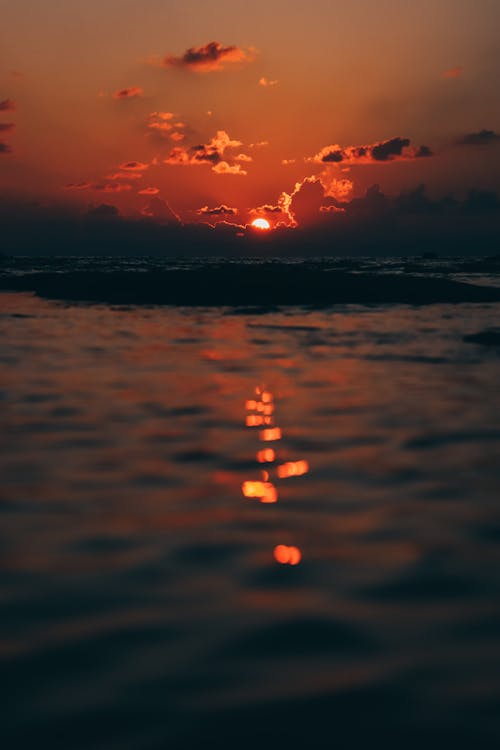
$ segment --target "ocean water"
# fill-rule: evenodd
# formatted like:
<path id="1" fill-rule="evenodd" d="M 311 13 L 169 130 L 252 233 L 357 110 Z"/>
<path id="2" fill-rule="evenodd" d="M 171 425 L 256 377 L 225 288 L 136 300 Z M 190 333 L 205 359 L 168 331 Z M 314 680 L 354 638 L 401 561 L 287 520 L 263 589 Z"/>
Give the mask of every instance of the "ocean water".
<path id="1" fill-rule="evenodd" d="M 340 747 L 495 747 L 499 739 L 500 647 L 500 347 L 473 335 L 498 327 L 500 304 L 347 305 L 318 310 L 289 306 L 272 311 L 209 307 L 77 305 L 23 293 L 0 293 L 1 366 L 0 645 L 4 747 L 81 750 L 157 750 L 161 748 Z M 25 274 L 57 266 L 63 275 L 72 262 L 22 259 L 10 264 L 8 274 Z M 474 283 L 497 285 L 497 275 L 455 263 L 449 273 Z M 373 273 L 406 272 L 403 260 L 375 264 Z M 445 273 L 417 260 L 424 276 Z"/>

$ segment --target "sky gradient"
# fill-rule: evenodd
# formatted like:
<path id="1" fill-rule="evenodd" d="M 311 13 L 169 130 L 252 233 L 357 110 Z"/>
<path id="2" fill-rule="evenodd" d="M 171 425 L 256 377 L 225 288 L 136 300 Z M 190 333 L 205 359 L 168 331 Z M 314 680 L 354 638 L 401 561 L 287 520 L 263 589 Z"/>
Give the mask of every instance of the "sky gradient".
<path id="1" fill-rule="evenodd" d="M 242 226 L 263 215 L 275 226 L 313 225 L 378 184 L 385 195 L 394 196 L 424 184 L 433 201 L 452 193 L 462 201 L 470 189 L 498 192 L 500 185 L 500 104 L 498 95 L 500 6 L 496 0 L 423 0 L 419 2 L 352 0 L 349 4 L 312 0 L 308 3 L 227 0 L 170 2 L 163 0 L 45 0 L 2 1 L 0 39 L 0 195 L 11 202 L 37 201 L 47 206 L 69 206 L 85 212 L 89 206 L 112 205 L 123 215 L 169 220 L 169 210 L 184 223 L 228 221 Z M 302 200 L 301 222 L 292 200 L 304 188 L 311 193 L 311 201 Z"/>

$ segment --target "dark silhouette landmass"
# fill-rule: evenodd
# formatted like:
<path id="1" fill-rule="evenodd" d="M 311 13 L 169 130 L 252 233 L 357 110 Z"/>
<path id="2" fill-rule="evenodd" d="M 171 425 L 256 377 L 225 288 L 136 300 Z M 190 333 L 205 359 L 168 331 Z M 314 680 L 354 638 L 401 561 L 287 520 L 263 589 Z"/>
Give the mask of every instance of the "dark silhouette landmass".
<path id="1" fill-rule="evenodd" d="M 477 333 L 464 336 L 464 342 L 493 347 L 500 347 L 500 330 L 490 329 L 485 330 Z"/>
<path id="2" fill-rule="evenodd" d="M 0 290 L 33 292 L 44 298 L 81 302 L 106 303 L 120 305 L 142 305 L 229 306 L 235 307 L 296 305 L 318 308 L 341 304 L 401 304 L 422 305 L 436 303 L 489 302 L 500 301 L 500 288 L 479 286 L 443 279 L 404 275 L 380 275 L 339 271 L 327 271 L 312 267 L 294 266 L 284 263 L 273 262 L 256 265 L 223 263 L 192 270 L 160 270 L 153 272 L 115 271 L 80 271 L 65 273 L 36 273 L 17 276 L 0 275 Z"/>

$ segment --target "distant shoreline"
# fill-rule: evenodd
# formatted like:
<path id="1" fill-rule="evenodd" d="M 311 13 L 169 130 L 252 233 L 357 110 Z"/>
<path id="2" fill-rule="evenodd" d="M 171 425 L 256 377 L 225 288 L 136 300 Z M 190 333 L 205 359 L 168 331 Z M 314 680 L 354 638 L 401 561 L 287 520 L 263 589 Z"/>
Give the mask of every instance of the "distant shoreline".
<path id="1" fill-rule="evenodd" d="M 43 298 L 78 302 L 145 305 L 220 306 L 304 306 L 314 308 L 330 307 L 339 304 L 359 304 L 363 305 L 398 304 L 420 305 L 470 302 L 483 303 L 500 301 L 500 288 L 474 285 L 446 279 L 399 274 L 352 273 L 341 271 L 299 267 L 287 264 L 275 263 L 254 267 L 244 264 L 230 264 L 213 267 L 187 270 L 129 271 L 72 271 L 63 273 L 39 272 L 23 275 L 0 274 L 0 290 L 32 292 Z"/>

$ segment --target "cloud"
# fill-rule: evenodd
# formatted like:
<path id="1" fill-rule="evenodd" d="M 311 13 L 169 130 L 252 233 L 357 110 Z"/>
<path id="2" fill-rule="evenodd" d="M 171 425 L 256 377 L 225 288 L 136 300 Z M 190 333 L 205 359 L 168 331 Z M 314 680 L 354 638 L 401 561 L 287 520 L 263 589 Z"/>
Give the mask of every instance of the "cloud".
<path id="1" fill-rule="evenodd" d="M 12 111 L 16 110 L 16 104 L 13 100 L 9 99 L 5 99 L 5 100 L 0 101 L 0 111 Z"/>
<path id="2" fill-rule="evenodd" d="M 11 131 L 15 129 L 15 124 L 13 123 L 0 123 L 0 132 L 7 132 Z"/>
<path id="3" fill-rule="evenodd" d="M 248 175 L 246 171 L 242 169 L 240 164 L 231 165 L 225 161 L 221 161 L 212 168 L 212 171 L 218 174 L 235 175 L 243 176 Z"/>
<path id="4" fill-rule="evenodd" d="M 312 157 L 311 161 L 326 164 L 352 164 L 385 163 L 397 160 L 409 160 L 433 155 L 428 146 L 421 146 L 417 149 L 409 149 L 411 139 L 395 137 L 369 145 L 341 147 L 337 144 L 324 147 L 319 153 Z"/>
<path id="5" fill-rule="evenodd" d="M 167 202 L 157 197 L 153 197 L 141 210 L 141 215 L 148 218 L 153 218 L 157 220 L 162 224 L 170 226 L 177 226 L 181 224 L 180 218 L 171 208 Z"/>
<path id="6" fill-rule="evenodd" d="M 229 174 L 246 175 L 247 173 L 241 168 L 240 164 L 231 165 L 224 157 L 226 150 L 236 149 L 243 145 L 241 141 L 230 138 L 226 131 L 219 130 L 209 143 L 183 147 L 179 146 L 172 149 L 164 164 L 188 166 L 204 164 L 212 164 L 212 171 L 221 174 Z M 247 161 L 252 159 L 243 154 L 239 154 L 235 159 L 241 161 Z"/>
<path id="7" fill-rule="evenodd" d="M 241 153 L 234 157 L 234 161 L 241 162 L 251 162 L 253 161 L 252 157 L 244 153 Z"/>
<path id="8" fill-rule="evenodd" d="M 82 181 L 83 182 L 75 183 L 71 183 L 67 184 L 64 186 L 66 190 L 78 191 L 81 190 L 90 190 L 92 186 L 91 183 Z"/>
<path id="9" fill-rule="evenodd" d="M 294 223 L 302 227 L 317 223 L 320 211 L 324 201 L 324 189 L 319 177 L 312 177 L 306 177 L 302 182 L 296 183 L 294 190 L 288 197 L 285 203 L 288 209 L 287 213 Z"/>
<path id="10" fill-rule="evenodd" d="M 417 158 L 426 158 L 430 157 L 434 155 L 433 151 L 427 146 L 425 145 L 421 145 L 414 153 L 414 157 Z"/>
<path id="11" fill-rule="evenodd" d="M 158 195 L 160 191 L 159 188 L 155 187 L 147 187 L 137 192 L 139 193 L 136 194 L 141 195 L 149 195 L 151 196 Z"/>
<path id="12" fill-rule="evenodd" d="M 265 204 L 252 209 L 251 208 L 251 213 L 263 213 L 270 214 L 283 213 L 283 208 L 278 205 Z"/>
<path id="13" fill-rule="evenodd" d="M 91 191 L 109 193 L 114 193 L 130 191 L 132 185 L 108 182 L 98 183 L 80 182 L 78 183 L 70 183 L 64 186 L 66 190 L 79 191 L 83 191 L 87 190 Z"/>
<path id="14" fill-rule="evenodd" d="M 0 155 L 4 154 L 3 155 L 12 153 L 12 149 L 9 144 L 8 144 L 4 142 L 0 142 Z"/>
<path id="15" fill-rule="evenodd" d="M 143 174 L 138 172 L 130 171 L 126 172 L 119 172 L 113 173 L 107 176 L 106 180 L 116 181 L 117 180 L 125 180 L 130 181 L 135 180 L 139 180 L 143 178 Z"/>
<path id="16" fill-rule="evenodd" d="M 133 86 L 126 88 L 120 89 L 113 93 L 113 98 L 117 100 L 124 100 L 136 98 L 142 98 L 144 95 L 144 90 L 140 87 Z"/>
<path id="17" fill-rule="evenodd" d="M 91 218 L 100 219 L 114 219 L 120 217 L 120 213 L 117 207 L 107 204 L 101 204 L 97 206 L 92 206 L 92 205 L 88 207 L 87 216 Z"/>
<path id="18" fill-rule="evenodd" d="M 133 160 L 125 162 L 120 165 L 120 170 L 125 171 L 135 172 L 142 171 L 148 169 L 149 165 L 145 163 Z"/>
<path id="19" fill-rule="evenodd" d="M 179 142 L 185 139 L 185 134 L 177 131 L 170 133 L 169 137 L 171 140 Z"/>
<path id="20" fill-rule="evenodd" d="M 463 75 L 464 71 L 463 67 L 457 66 L 445 71 L 442 73 L 442 77 L 448 79 L 454 79 L 459 78 Z"/>
<path id="21" fill-rule="evenodd" d="M 131 185 L 120 183 L 95 183 L 97 184 L 92 184 L 90 189 L 97 192 L 114 193 L 123 192 L 128 191 L 132 189 Z"/>
<path id="22" fill-rule="evenodd" d="M 278 80 L 271 80 L 264 76 L 259 79 L 258 84 L 263 87 L 273 87 L 277 85 L 279 83 Z"/>
<path id="23" fill-rule="evenodd" d="M 231 64 L 249 62 L 253 60 L 255 55 L 254 50 L 245 50 L 234 45 L 224 46 L 219 42 L 213 41 L 199 47 L 190 47 L 182 56 L 166 55 L 160 63 L 162 67 L 173 67 L 185 69 L 197 72 L 204 73 L 222 70 L 227 64 Z M 152 64 L 158 64 L 154 60 Z"/>
<path id="24" fill-rule="evenodd" d="M 456 144 L 464 146 L 489 145 L 495 144 L 500 141 L 500 135 L 491 130 L 483 129 L 481 131 L 467 134 L 457 140 Z"/>
<path id="25" fill-rule="evenodd" d="M 332 176 L 326 171 L 320 176 L 320 180 L 324 188 L 325 196 L 334 198 L 338 201 L 343 202 L 347 200 L 351 195 L 355 184 L 350 180 L 346 178 L 338 179 Z"/>
<path id="26" fill-rule="evenodd" d="M 176 116 L 171 112 L 154 112 L 149 114 L 147 126 L 149 129 L 161 132 L 167 132 L 173 129 L 172 119 Z"/>
<path id="27" fill-rule="evenodd" d="M 281 225 L 287 225 L 291 223 L 291 218 L 282 205 L 263 204 L 249 210 L 250 220 L 251 221 L 257 218 L 265 217 L 273 227 Z"/>
<path id="28" fill-rule="evenodd" d="M 238 208 L 229 207 L 223 204 L 216 207 L 210 208 L 206 205 L 196 211 L 199 215 L 212 216 L 233 216 L 238 214 Z"/>
<path id="29" fill-rule="evenodd" d="M 292 158 L 293 159 L 282 159 L 281 163 L 283 166 L 287 166 L 292 165 L 296 163 L 296 159 Z"/>

